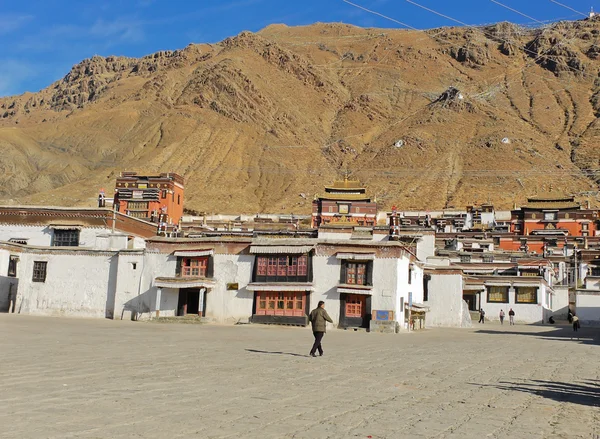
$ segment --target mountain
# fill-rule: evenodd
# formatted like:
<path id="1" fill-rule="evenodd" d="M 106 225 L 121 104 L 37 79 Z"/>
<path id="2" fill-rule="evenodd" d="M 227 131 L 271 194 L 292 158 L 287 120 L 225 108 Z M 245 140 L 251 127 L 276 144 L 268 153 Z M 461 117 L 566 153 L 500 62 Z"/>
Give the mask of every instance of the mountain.
<path id="1" fill-rule="evenodd" d="M 504 23 L 478 28 L 446 28 L 420 31 L 362 28 L 341 24 L 316 24 L 304 27 L 270 26 L 257 33 L 245 32 L 216 44 L 190 45 L 182 50 L 159 52 L 139 59 L 95 56 L 74 66 L 63 79 L 38 92 L 0 99 L 0 197 L 4 202 L 61 205 L 91 205 L 101 187 L 111 192 L 116 174 L 123 170 L 145 173 L 176 172 L 186 177 L 186 208 L 198 211 L 229 213 L 276 212 L 309 213 L 312 197 L 346 170 L 363 182 L 384 208 L 421 209 L 461 208 L 469 203 L 490 201 L 499 209 L 523 202 L 527 196 L 553 188 L 555 192 L 572 193 L 597 205 L 600 151 L 596 146 L 600 133 L 600 23 L 599 19 L 556 23 L 537 30 Z"/>

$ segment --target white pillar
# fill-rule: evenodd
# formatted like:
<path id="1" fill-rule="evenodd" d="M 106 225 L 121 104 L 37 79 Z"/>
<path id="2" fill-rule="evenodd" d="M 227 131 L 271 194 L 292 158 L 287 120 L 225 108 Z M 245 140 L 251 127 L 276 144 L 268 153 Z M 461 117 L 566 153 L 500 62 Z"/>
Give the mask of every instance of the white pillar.
<path id="1" fill-rule="evenodd" d="M 156 318 L 158 318 L 159 317 L 160 309 L 161 296 L 162 292 L 162 287 L 158 287 L 156 293 L 156 299 L 155 306 Z"/>

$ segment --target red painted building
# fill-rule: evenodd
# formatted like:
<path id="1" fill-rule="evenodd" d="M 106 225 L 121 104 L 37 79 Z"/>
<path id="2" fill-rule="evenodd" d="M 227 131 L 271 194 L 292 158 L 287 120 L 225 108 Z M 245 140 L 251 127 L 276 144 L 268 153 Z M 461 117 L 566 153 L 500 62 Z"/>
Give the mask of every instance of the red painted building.
<path id="1" fill-rule="evenodd" d="M 527 236 L 532 235 L 554 237 L 574 236 L 587 237 L 596 235 L 598 218 L 598 210 L 583 209 L 580 204 L 576 202 L 572 196 L 560 196 L 549 193 L 549 195 L 529 197 L 527 203 L 519 209 L 511 211 L 511 232 L 520 235 Z"/>
<path id="2" fill-rule="evenodd" d="M 157 176 L 141 176 L 134 172 L 122 172 L 116 181 L 114 200 L 117 210 L 121 213 L 137 218 L 157 223 L 164 223 L 170 225 L 178 225 L 183 215 L 184 189 L 184 178 L 175 173 L 162 173 Z"/>
<path id="3" fill-rule="evenodd" d="M 376 225 L 377 208 L 377 202 L 372 200 L 366 193 L 366 189 L 356 180 L 349 180 L 346 176 L 343 181 L 337 181 L 331 186 L 325 187 L 325 193 L 321 195 L 316 196 L 312 205 L 312 227 L 316 228 L 322 225 L 347 225 L 351 224 L 357 226 L 372 226 Z"/>

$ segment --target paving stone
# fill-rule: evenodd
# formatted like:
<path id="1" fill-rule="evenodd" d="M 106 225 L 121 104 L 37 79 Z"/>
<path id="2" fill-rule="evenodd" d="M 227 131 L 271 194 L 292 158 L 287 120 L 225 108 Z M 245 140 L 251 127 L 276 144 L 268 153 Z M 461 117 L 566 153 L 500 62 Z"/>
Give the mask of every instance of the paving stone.
<path id="1" fill-rule="evenodd" d="M 576 339 L 565 329 L 537 326 L 509 327 L 520 334 L 504 334 L 507 327 L 491 324 L 484 328 L 428 330 L 411 334 L 369 334 L 350 331 L 329 331 L 324 339 L 325 357 L 306 357 L 313 337 L 309 329 L 251 325 L 230 326 L 159 324 L 141 322 L 53 318 L 0 314 L 0 426 L 0 438 L 20 439 L 175 438 L 295 438 L 512 438 L 590 438 L 600 430 L 600 378 L 597 364 L 600 342 L 597 329 L 583 328 Z"/>

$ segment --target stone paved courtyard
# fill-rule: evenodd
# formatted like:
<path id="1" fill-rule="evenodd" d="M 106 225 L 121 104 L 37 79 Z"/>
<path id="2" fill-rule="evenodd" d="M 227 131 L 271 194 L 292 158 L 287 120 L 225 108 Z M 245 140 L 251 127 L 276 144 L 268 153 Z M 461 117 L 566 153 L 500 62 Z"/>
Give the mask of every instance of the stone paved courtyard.
<path id="1" fill-rule="evenodd" d="M 309 329 L 244 325 L 235 327 L 52 318 L 0 314 L 0 438 L 17 438 L 425 438 L 591 438 L 600 433 L 600 342 L 598 329 L 583 328 L 575 340 L 569 327 L 509 326 L 486 324 L 469 330 L 434 329 L 412 334 L 374 334 L 330 330 L 324 339 L 325 357 L 317 358 L 306 357 L 313 337 Z"/>

